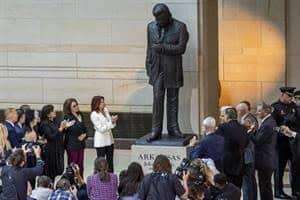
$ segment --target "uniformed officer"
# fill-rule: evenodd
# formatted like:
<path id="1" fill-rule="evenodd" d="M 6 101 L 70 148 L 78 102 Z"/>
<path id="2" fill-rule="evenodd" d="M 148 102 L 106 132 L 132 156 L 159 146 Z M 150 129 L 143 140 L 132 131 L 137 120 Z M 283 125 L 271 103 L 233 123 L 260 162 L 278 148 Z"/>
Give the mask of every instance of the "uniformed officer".
<path id="1" fill-rule="evenodd" d="M 294 93 L 294 97 L 296 105 L 296 119 L 295 128 L 297 132 L 300 132 L 300 90 L 298 90 Z"/>
<path id="2" fill-rule="evenodd" d="M 298 136 L 294 138 L 291 142 L 291 147 L 293 156 L 292 163 L 292 194 L 298 199 L 296 200 L 300 200 L 300 90 L 299 90 L 294 93 L 294 95 L 296 106 L 296 121 L 295 128 Z"/>
<path id="3" fill-rule="evenodd" d="M 292 101 L 293 99 L 295 87 L 280 87 L 281 94 L 279 100 L 272 104 L 273 109 L 272 115 L 276 121 L 278 127 L 284 125 L 294 130 L 296 119 L 296 104 Z M 277 144 L 276 148 L 278 157 L 278 162 L 274 177 L 275 181 L 274 188 L 276 198 L 285 199 L 291 199 L 291 197 L 284 193 L 283 188 L 283 177 L 285 168 L 288 161 L 291 161 L 292 155 L 290 144 L 290 138 L 279 132 L 278 133 L 277 140 Z"/>

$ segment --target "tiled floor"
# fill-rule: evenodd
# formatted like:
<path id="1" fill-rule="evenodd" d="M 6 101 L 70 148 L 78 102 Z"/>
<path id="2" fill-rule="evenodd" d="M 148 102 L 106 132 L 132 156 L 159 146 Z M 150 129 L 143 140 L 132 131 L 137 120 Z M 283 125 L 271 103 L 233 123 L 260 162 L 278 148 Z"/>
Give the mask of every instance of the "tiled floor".
<path id="1" fill-rule="evenodd" d="M 131 160 L 130 150 L 115 150 L 114 161 L 115 172 L 118 174 L 121 170 L 126 169 L 129 164 L 130 164 Z M 93 149 L 86 149 L 85 152 L 85 161 L 84 165 L 85 167 L 84 172 L 84 176 L 86 177 L 91 174 L 93 173 L 93 164 L 94 160 L 96 157 L 96 151 Z M 289 188 L 284 188 L 284 189 L 287 194 L 291 194 L 291 189 Z M 284 182 L 287 183 L 288 183 L 288 177 L 286 174 Z"/>

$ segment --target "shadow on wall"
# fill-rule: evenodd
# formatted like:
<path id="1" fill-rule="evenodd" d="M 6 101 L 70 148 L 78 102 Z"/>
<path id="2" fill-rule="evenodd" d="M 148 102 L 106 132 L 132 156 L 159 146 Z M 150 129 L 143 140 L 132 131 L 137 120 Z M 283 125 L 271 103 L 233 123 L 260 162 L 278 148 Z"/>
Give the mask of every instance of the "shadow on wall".
<path id="1" fill-rule="evenodd" d="M 221 97 L 220 101 L 221 105 L 236 104 L 241 100 L 247 99 L 251 101 L 254 105 L 261 100 L 270 103 L 277 100 L 279 93 L 279 87 L 285 84 L 286 78 L 285 49 L 285 1 L 277 0 L 239 0 L 227 1 L 223 0 L 222 21 L 222 27 L 225 26 L 224 30 L 220 29 L 220 31 L 227 32 L 228 26 L 236 23 L 236 30 L 230 34 L 224 35 L 222 47 L 224 71 L 220 76 L 221 84 Z M 230 52 L 226 47 L 233 44 L 224 43 L 224 39 L 230 40 L 239 45 L 235 50 Z M 251 29 L 245 25 L 247 24 L 256 28 L 246 32 L 244 29 Z"/>

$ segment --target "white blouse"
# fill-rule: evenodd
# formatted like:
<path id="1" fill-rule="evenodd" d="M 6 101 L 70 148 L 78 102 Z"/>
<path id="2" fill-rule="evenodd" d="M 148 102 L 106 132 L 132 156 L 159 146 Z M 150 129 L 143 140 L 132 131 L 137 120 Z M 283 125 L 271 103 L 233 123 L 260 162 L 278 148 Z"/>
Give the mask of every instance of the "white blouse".
<path id="1" fill-rule="evenodd" d="M 93 124 L 95 130 L 94 139 L 94 146 L 95 148 L 109 146 L 113 144 L 114 142 L 112 133 L 111 129 L 115 127 L 116 125 L 117 124 L 113 124 L 111 120 L 111 117 L 107 108 L 104 108 L 105 116 L 100 112 L 98 113 L 95 111 L 92 112 L 90 116 L 90 118 Z"/>

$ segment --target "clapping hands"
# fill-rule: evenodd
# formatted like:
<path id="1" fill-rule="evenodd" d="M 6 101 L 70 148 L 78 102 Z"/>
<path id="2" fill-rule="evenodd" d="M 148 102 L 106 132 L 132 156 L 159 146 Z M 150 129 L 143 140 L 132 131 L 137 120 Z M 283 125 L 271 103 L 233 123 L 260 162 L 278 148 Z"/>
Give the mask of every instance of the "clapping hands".
<path id="1" fill-rule="evenodd" d="M 118 115 L 112 115 L 111 118 L 113 124 L 117 124 L 116 123 L 118 119 Z"/>
<path id="2" fill-rule="evenodd" d="M 280 132 L 284 134 L 284 135 L 288 137 L 292 137 L 292 133 L 293 133 L 290 128 L 284 125 L 283 125 L 281 126 L 280 127 Z"/>

